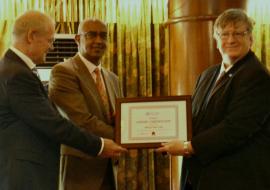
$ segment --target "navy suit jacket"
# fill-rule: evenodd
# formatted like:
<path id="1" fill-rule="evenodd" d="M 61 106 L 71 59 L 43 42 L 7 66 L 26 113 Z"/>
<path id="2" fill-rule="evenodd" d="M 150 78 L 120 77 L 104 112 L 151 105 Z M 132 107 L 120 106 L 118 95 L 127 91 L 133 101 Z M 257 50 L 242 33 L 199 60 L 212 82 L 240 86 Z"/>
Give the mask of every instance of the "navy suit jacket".
<path id="1" fill-rule="evenodd" d="M 268 72 L 261 64 L 256 57 L 253 52 L 249 52 L 246 56 L 237 62 L 226 74 L 224 79 L 210 93 L 220 69 L 220 65 L 213 66 L 202 73 L 198 80 L 192 100 L 193 133 L 192 144 L 195 151 L 195 156 L 184 159 L 184 174 L 188 171 L 193 188 L 197 190 L 237 190 L 241 189 L 250 190 L 258 189 L 262 190 L 270 189 L 270 171 L 269 167 L 270 149 L 270 77 Z M 207 95 L 209 97 L 207 102 Z"/>
<path id="2" fill-rule="evenodd" d="M 60 143 L 66 144 L 73 147 L 81 150 L 90 155 L 95 156 L 99 152 L 101 145 L 101 141 L 99 137 L 83 132 L 83 129 L 76 127 L 71 123 L 65 119 L 61 117 L 50 102 L 40 80 L 13 51 L 8 50 L 0 62 L 0 169 L 0 190 L 56 190 L 58 185 L 59 155 Z"/>

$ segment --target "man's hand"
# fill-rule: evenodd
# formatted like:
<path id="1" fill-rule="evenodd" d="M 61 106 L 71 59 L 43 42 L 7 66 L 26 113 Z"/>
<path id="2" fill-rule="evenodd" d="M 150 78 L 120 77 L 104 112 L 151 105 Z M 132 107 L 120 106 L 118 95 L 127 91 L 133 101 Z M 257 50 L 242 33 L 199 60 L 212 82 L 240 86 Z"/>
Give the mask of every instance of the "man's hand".
<path id="1" fill-rule="evenodd" d="M 173 140 L 173 141 L 165 143 L 162 143 L 162 147 L 156 149 L 156 152 L 165 152 L 171 155 L 183 155 L 183 141 L 177 140 Z"/>
<path id="2" fill-rule="evenodd" d="M 100 155 L 102 157 L 118 157 L 122 154 L 121 153 L 127 152 L 127 149 L 124 148 L 120 146 L 113 141 L 109 139 L 103 138 L 104 142 L 104 145 L 103 150 Z"/>
<path id="3" fill-rule="evenodd" d="M 173 140 L 171 141 L 166 143 L 162 143 L 162 146 L 156 149 L 155 151 L 161 153 L 167 153 L 174 156 L 178 155 L 185 156 L 190 156 L 195 153 L 194 152 L 194 151 L 190 141 L 185 142 L 180 140 Z M 187 143 L 186 145 L 185 147 L 185 143 Z"/>

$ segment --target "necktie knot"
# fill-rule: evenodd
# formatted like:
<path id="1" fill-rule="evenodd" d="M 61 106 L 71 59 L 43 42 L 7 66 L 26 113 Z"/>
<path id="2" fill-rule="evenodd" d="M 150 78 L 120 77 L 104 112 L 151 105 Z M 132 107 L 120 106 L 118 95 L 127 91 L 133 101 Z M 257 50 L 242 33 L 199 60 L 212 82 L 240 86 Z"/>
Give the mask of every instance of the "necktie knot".
<path id="1" fill-rule="evenodd" d="M 100 71 L 98 67 L 96 67 L 94 71 L 96 75 L 99 75 L 100 73 Z"/>
<path id="2" fill-rule="evenodd" d="M 40 77 L 38 71 L 36 67 L 34 67 L 33 69 L 32 67 L 32 71 L 39 79 Z"/>
<path id="3" fill-rule="evenodd" d="M 222 72 L 217 79 L 215 83 L 215 88 L 224 78 L 226 73 L 227 72 L 223 71 Z"/>

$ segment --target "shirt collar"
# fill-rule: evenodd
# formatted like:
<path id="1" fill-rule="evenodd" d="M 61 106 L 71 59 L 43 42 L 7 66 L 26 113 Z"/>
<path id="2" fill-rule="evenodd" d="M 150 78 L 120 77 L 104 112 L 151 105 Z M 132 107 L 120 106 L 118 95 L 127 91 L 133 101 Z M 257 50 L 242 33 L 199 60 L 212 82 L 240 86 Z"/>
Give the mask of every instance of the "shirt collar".
<path id="1" fill-rule="evenodd" d="M 12 46 L 12 47 L 9 48 L 17 55 L 17 56 L 21 58 L 24 62 L 31 70 L 36 67 L 36 66 L 30 58 L 22 52 L 16 48 Z"/>
<path id="2" fill-rule="evenodd" d="M 80 57 L 82 61 L 86 66 L 91 74 L 92 73 L 96 70 L 94 69 L 98 68 L 100 71 L 101 69 L 101 64 L 100 64 L 97 66 L 90 61 L 88 60 L 79 52 L 78 54 Z"/>
<path id="3" fill-rule="evenodd" d="M 222 62 L 220 70 L 220 73 L 225 72 L 226 73 L 232 68 L 234 64 L 230 64 L 230 65 L 226 67 L 228 68 L 225 68 L 225 64 L 226 63 Z"/>

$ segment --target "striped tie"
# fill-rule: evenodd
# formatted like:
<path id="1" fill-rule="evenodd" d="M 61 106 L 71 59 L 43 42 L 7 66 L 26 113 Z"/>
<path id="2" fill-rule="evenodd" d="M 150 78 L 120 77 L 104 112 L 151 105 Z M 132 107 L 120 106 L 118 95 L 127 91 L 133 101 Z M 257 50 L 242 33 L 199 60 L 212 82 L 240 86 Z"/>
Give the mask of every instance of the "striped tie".
<path id="1" fill-rule="evenodd" d="M 111 123 L 112 121 L 112 117 L 111 115 L 109 101 L 108 96 L 104 85 L 103 85 L 101 73 L 99 69 L 97 67 L 94 71 L 96 75 L 96 85 L 98 90 L 103 103 L 106 111 L 106 116 L 109 122 Z"/>
<path id="2" fill-rule="evenodd" d="M 215 82 L 214 86 L 213 86 L 209 96 L 209 98 L 212 96 L 218 86 L 226 77 L 225 73 L 226 75 L 226 73 L 224 70 L 219 76 Z"/>
<path id="3" fill-rule="evenodd" d="M 205 109 L 208 104 L 210 99 L 215 91 L 217 86 L 219 85 L 222 80 L 224 80 L 226 72 L 224 70 L 218 77 L 214 84 L 213 85 L 211 89 L 206 97 L 205 101 L 203 105 L 203 109 Z"/>
<path id="4" fill-rule="evenodd" d="M 226 72 L 224 70 L 219 76 L 215 83 L 214 88 L 219 85 L 219 84 L 225 77 Z"/>

